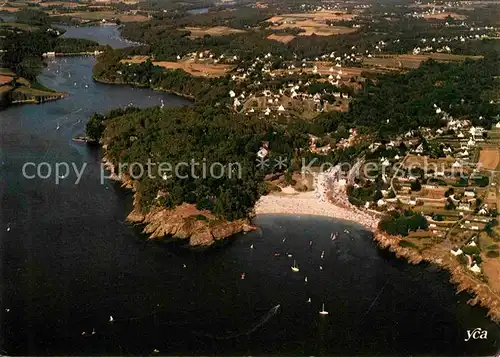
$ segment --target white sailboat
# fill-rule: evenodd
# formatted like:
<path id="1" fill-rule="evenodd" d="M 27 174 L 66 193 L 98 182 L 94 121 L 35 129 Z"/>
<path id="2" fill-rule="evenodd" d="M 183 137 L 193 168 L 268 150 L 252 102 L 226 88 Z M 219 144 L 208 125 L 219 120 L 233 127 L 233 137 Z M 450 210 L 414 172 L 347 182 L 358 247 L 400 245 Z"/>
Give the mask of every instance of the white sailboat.
<path id="1" fill-rule="evenodd" d="M 294 259 L 294 263 L 292 267 L 291 268 L 293 272 L 299 272 L 299 269 L 297 265 L 296 266 L 296 262 Z"/>
<path id="2" fill-rule="evenodd" d="M 324 303 L 322 305 L 322 310 L 318 313 L 321 315 L 328 315 L 328 311 L 325 310 Z"/>
<path id="3" fill-rule="evenodd" d="M 321 254 L 321 259 L 323 259 L 325 254 L 323 250 Z"/>

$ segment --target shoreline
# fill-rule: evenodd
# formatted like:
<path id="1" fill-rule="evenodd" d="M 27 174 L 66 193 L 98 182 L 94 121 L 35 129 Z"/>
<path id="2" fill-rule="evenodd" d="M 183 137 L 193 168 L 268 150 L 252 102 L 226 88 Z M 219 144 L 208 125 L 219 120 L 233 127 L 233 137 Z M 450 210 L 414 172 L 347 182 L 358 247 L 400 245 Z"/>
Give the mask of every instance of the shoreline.
<path id="1" fill-rule="evenodd" d="M 153 87 L 145 85 L 141 85 L 137 83 L 132 82 L 114 81 L 110 81 L 102 79 L 96 78 L 98 77 L 93 76 L 92 79 L 97 82 L 102 84 L 115 85 L 126 85 L 139 88 L 148 88 L 154 91 L 161 92 L 177 96 L 195 103 L 196 100 L 194 96 L 188 94 L 184 94 L 176 91 L 158 87 Z"/>
<path id="2" fill-rule="evenodd" d="M 472 306 L 478 305 L 488 310 L 487 316 L 491 318 L 495 323 L 500 323 L 500 295 L 493 291 L 487 283 L 470 274 L 465 266 L 459 263 L 447 250 L 443 250 L 435 252 L 427 251 L 419 251 L 410 248 L 402 247 L 399 244 L 402 238 L 395 236 L 391 236 L 378 230 L 373 232 L 373 239 L 377 244 L 379 248 L 386 249 L 395 254 L 397 258 L 404 258 L 408 263 L 417 265 L 422 262 L 430 263 L 449 272 L 451 277 L 449 282 L 456 286 L 457 293 L 466 292 L 473 296 L 466 302 Z"/>
<path id="3" fill-rule="evenodd" d="M 126 217 L 126 221 L 132 224 L 142 226 L 142 233 L 148 235 L 148 240 L 163 239 L 168 237 L 181 240 L 186 240 L 190 248 L 206 248 L 211 246 L 218 241 L 224 240 L 233 236 L 239 233 L 249 232 L 257 229 L 251 223 L 249 218 L 228 221 L 216 218 L 210 211 L 204 210 L 198 210 L 195 205 L 184 203 L 172 209 L 158 206 L 153 206 L 144 213 L 141 209 L 140 200 L 137 191 L 137 182 L 125 175 L 115 174 L 115 166 L 112 162 L 106 155 L 106 148 L 102 147 L 103 151 L 103 155 L 101 159 L 105 169 L 111 173 L 108 179 L 119 183 L 122 188 L 133 191 L 133 198 L 132 209 Z M 204 219 L 199 218 L 204 215 Z"/>
<path id="4" fill-rule="evenodd" d="M 399 245 L 402 237 L 388 235 L 378 229 L 379 219 L 367 212 L 350 205 L 345 205 L 345 199 L 337 192 L 336 198 L 341 200 L 337 203 L 332 200 L 326 200 L 319 198 L 311 191 L 303 193 L 288 193 L 271 194 L 260 198 L 257 202 L 254 209 L 256 216 L 263 215 L 286 215 L 297 216 L 304 215 L 314 217 L 324 217 L 346 221 L 360 225 L 372 233 L 372 238 L 379 248 L 393 252 L 396 258 L 403 259 L 408 263 L 417 265 L 422 262 L 427 262 L 447 271 L 450 275 L 450 281 L 455 287 L 457 294 L 464 291 L 470 294 L 471 298 L 466 302 L 472 306 L 479 305 L 488 311 L 487 316 L 497 323 L 500 323 L 500 295 L 493 291 L 486 281 L 481 281 L 477 276 L 473 276 L 464 265 L 460 264 L 457 260 L 448 250 L 441 248 L 433 251 L 429 250 L 419 251 L 412 248 L 403 247 Z"/>

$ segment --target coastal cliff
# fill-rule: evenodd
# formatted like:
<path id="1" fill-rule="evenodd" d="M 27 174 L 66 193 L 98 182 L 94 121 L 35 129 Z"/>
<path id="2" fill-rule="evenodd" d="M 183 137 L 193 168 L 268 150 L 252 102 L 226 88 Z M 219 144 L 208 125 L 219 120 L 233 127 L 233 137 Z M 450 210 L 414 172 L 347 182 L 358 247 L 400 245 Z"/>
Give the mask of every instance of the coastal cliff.
<path id="1" fill-rule="evenodd" d="M 139 196 L 137 189 L 138 182 L 133 180 L 126 174 L 115 175 L 115 167 L 105 156 L 102 160 L 105 168 L 112 173 L 108 177 L 121 183 L 122 187 L 134 191 L 133 209 L 127 217 L 127 221 L 134 224 L 139 224 L 144 226 L 143 233 L 148 235 L 150 239 L 162 239 L 168 236 L 177 239 L 187 240 L 190 247 L 206 247 L 210 246 L 216 242 L 230 237 L 238 233 L 255 230 L 255 227 L 251 226 L 249 219 L 240 219 L 232 221 L 228 221 L 219 219 L 207 210 L 200 210 L 195 207 L 197 205 L 184 203 L 172 209 L 164 207 L 156 206 L 149 209 L 145 212 L 141 208 Z"/>
<path id="2" fill-rule="evenodd" d="M 196 209 L 195 205 L 185 203 L 173 209 L 155 207 L 144 214 L 134 209 L 126 218 L 130 222 L 144 225 L 143 232 L 149 235 L 149 239 L 161 239 L 166 236 L 170 236 L 174 238 L 188 240 L 189 246 L 193 247 L 200 246 L 209 246 L 213 244 L 217 241 L 222 240 L 240 232 L 246 232 L 254 229 L 250 225 L 248 220 L 242 219 L 230 222 L 216 219 L 209 211 L 200 211 Z"/>
<path id="3" fill-rule="evenodd" d="M 414 249 L 400 246 L 401 238 L 396 236 L 390 236 L 378 230 L 374 232 L 374 239 L 381 248 L 387 249 L 392 252 L 399 258 L 403 258 L 413 264 L 418 264 L 423 261 L 434 264 L 448 271 L 451 275 L 450 282 L 456 285 L 457 293 L 465 291 L 474 296 L 467 302 L 471 305 L 480 305 L 488 310 L 488 316 L 496 322 L 500 322 L 500 296 L 492 290 L 486 281 L 482 281 L 479 277 L 471 275 L 474 273 L 469 272 L 465 266 L 461 264 L 447 251 L 441 247 L 437 249 L 418 251 Z"/>

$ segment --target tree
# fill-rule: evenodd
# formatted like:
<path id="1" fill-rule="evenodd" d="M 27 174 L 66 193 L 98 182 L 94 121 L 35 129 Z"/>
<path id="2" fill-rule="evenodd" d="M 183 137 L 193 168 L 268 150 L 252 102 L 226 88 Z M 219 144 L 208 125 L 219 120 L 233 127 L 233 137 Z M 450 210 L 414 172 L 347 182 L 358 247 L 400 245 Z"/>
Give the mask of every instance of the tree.
<path id="1" fill-rule="evenodd" d="M 411 183 L 411 190 L 416 192 L 420 191 L 422 187 L 419 179 L 417 179 L 417 180 Z"/>

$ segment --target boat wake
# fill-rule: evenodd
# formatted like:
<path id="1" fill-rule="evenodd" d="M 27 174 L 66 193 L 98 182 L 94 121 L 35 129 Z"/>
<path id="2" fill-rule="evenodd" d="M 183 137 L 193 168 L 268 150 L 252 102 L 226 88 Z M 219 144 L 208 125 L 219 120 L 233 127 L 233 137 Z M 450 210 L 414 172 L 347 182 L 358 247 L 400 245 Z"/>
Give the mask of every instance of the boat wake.
<path id="1" fill-rule="evenodd" d="M 210 338 L 216 340 L 227 340 L 251 334 L 261 327 L 265 324 L 280 311 L 281 305 L 279 304 L 272 308 L 263 316 L 252 325 L 249 329 L 220 336 L 215 336 L 211 334 L 204 333 L 198 332 L 192 332 L 196 335 Z"/>

